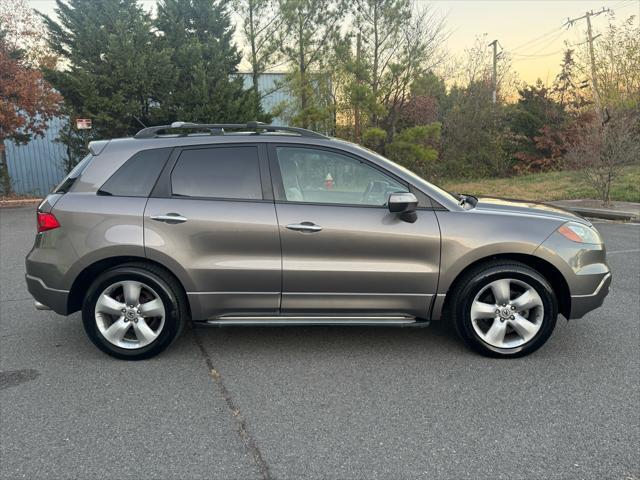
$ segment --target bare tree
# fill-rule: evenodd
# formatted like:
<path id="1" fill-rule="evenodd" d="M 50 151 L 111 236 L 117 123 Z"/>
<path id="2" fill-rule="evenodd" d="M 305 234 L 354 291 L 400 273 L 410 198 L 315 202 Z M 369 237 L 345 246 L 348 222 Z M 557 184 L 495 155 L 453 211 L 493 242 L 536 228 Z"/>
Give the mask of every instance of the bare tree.
<path id="1" fill-rule="evenodd" d="M 584 175 L 585 182 L 595 189 L 604 206 L 611 204 L 610 195 L 612 182 L 618 177 L 623 167 L 640 161 L 640 113 L 638 109 L 619 114 L 603 123 L 595 119 L 584 127 L 579 138 L 568 152 L 567 159 L 569 165 L 579 169 Z"/>
<path id="2" fill-rule="evenodd" d="M 258 92 L 258 77 L 277 63 L 280 58 L 278 35 L 282 32 L 282 18 L 276 0 L 234 0 L 234 6 L 237 14 L 244 18 L 241 25 L 241 32 L 245 45 L 245 58 L 251 67 L 252 83 L 255 91 Z"/>
<path id="3" fill-rule="evenodd" d="M 410 98 L 412 82 L 421 75 L 438 67 L 444 59 L 444 51 L 441 47 L 446 37 L 444 19 L 433 12 L 427 5 L 423 7 L 414 8 L 414 14 L 402 25 L 399 50 L 395 58 L 390 62 L 388 71 L 383 78 L 386 82 L 382 103 L 386 108 L 387 114 L 383 121 L 387 133 L 388 141 L 391 141 L 396 129 L 400 113 Z"/>

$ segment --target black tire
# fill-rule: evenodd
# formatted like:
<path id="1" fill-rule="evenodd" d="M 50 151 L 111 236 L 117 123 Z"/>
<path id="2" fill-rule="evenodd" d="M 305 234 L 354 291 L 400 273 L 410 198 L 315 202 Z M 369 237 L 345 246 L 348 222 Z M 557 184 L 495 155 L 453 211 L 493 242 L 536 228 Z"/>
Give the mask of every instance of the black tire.
<path id="1" fill-rule="evenodd" d="M 447 312 L 452 319 L 458 334 L 468 347 L 485 356 L 497 358 L 509 358 L 520 357 L 530 354 L 542 346 L 549 338 L 555 327 L 558 313 L 558 309 L 556 296 L 549 282 L 535 270 L 522 263 L 511 261 L 493 261 L 479 266 L 469 271 L 457 281 L 451 292 L 451 297 L 448 301 Z M 514 348 L 499 348 L 488 343 L 481 338 L 473 327 L 471 316 L 471 306 L 477 294 L 493 281 L 507 278 L 519 280 L 533 287 L 540 297 L 544 308 L 540 329 L 528 342 Z"/>
<path id="2" fill-rule="evenodd" d="M 91 285 L 86 293 L 82 309 L 82 316 L 84 328 L 91 341 L 102 351 L 116 358 L 126 360 L 140 360 L 152 357 L 160 353 L 178 338 L 188 318 L 187 300 L 180 285 L 176 279 L 162 268 L 141 262 L 120 265 L 103 272 Z M 114 283 L 128 280 L 140 282 L 152 288 L 161 300 L 165 311 L 164 324 L 156 339 L 147 345 L 139 348 L 130 349 L 117 346 L 106 339 L 100 331 L 96 321 L 95 311 L 97 299 L 103 291 Z"/>

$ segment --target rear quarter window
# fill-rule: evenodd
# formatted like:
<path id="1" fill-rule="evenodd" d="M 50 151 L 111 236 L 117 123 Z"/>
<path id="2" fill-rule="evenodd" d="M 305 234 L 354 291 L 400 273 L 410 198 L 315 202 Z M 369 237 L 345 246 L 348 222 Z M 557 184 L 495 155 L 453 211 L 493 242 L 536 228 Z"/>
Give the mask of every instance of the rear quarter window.
<path id="1" fill-rule="evenodd" d="M 90 154 L 89 154 L 81 160 L 70 172 L 52 191 L 52 193 L 64 193 L 68 192 L 71 187 L 75 182 L 78 179 L 94 157 Z"/>
<path id="2" fill-rule="evenodd" d="M 98 194 L 103 195 L 137 197 L 148 197 L 164 166 L 172 149 L 168 148 L 163 149 L 154 149 L 141 151 L 136 153 L 123 164 L 105 183 L 99 190 Z"/>
<path id="3" fill-rule="evenodd" d="M 192 197 L 226 199 L 263 200 L 259 163 L 259 156 L 257 146 L 234 146 L 232 147 L 220 147 L 184 150 L 178 159 L 171 174 L 171 187 L 173 195 L 183 197 Z"/>

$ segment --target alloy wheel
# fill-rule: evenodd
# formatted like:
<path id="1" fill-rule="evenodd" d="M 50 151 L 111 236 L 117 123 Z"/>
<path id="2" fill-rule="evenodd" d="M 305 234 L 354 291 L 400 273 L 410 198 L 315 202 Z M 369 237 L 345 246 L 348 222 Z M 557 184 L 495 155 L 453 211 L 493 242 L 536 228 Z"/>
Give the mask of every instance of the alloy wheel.
<path id="1" fill-rule="evenodd" d="M 107 341 L 116 346 L 127 349 L 137 349 L 148 345 L 158 338 L 165 324 L 165 307 L 159 295 L 149 286 L 141 282 L 129 280 L 114 283 L 105 289 L 98 297 L 95 307 L 95 320 L 100 332 Z"/>
<path id="2" fill-rule="evenodd" d="M 542 299 L 536 290 L 524 281 L 510 278 L 505 278 L 491 282 L 482 288 L 475 297 L 471 305 L 471 321 L 476 334 L 486 343 L 497 348 L 507 349 L 520 347 L 532 340 L 541 328 L 544 316 L 544 307 Z"/>

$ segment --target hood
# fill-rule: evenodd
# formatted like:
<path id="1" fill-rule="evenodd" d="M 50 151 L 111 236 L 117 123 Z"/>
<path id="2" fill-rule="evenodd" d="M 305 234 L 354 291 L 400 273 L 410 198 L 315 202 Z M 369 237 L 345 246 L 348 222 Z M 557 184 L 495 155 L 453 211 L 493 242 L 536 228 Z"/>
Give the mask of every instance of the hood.
<path id="1" fill-rule="evenodd" d="M 535 202 L 488 197 L 479 197 L 475 209 L 483 211 L 491 211 L 521 215 L 537 216 L 557 219 L 561 221 L 574 221 L 591 226 L 590 222 L 581 216 L 564 209 L 557 207 Z"/>

